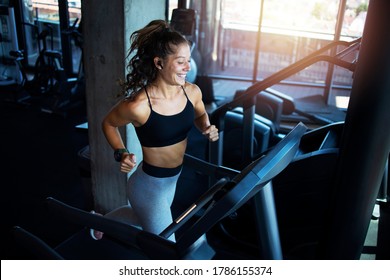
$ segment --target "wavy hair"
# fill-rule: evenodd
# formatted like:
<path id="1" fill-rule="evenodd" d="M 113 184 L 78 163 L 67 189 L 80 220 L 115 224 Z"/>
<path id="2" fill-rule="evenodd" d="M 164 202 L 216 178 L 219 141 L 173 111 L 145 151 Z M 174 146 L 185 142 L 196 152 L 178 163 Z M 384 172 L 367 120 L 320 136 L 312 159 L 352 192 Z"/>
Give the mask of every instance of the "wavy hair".
<path id="1" fill-rule="evenodd" d="M 153 20 L 143 28 L 134 32 L 130 37 L 130 49 L 127 55 L 127 59 L 134 52 L 136 53 L 130 60 L 126 68 L 128 72 L 126 79 L 122 84 L 122 89 L 123 93 L 126 97 L 131 99 L 134 98 L 141 88 L 149 84 L 155 80 L 157 76 L 157 70 L 154 64 L 154 58 L 157 57 L 164 59 L 169 55 L 174 53 L 178 45 L 185 43 L 189 44 L 186 38 L 178 32 L 172 29 L 166 21 L 162 20 Z"/>

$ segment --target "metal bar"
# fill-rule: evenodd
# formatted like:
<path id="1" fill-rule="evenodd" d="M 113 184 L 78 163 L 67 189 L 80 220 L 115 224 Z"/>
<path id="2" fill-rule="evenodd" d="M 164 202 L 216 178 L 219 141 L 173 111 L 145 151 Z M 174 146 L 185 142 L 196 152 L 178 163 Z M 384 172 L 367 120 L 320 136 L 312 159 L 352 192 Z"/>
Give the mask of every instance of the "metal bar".
<path id="1" fill-rule="evenodd" d="M 272 182 L 270 182 L 262 188 L 254 197 L 254 202 L 256 225 L 261 250 L 261 254 L 262 258 L 266 259 L 275 260 L 279 260 L 283 259 L 283 257 L 280 240 L 279 233 L 275 204 L 272 186 Z"/>
<path id="2" fill-rule="evenodd" d="M 69 77 L 72 76 L 73 72 L 73 66 L 72 53 L 71 40 L 69 35 L 63 33 L 62 31 L 67 30 L 69 27 L 68 0 L 58 0 L 58 4 L 60 19 L 61 41 L 62 55 L 63 63 L 63 67 L 67 76 Z"/>
<path id="3" fill-rule="evenodd" d="M 346 0 L 342 0 L 339 4 L 338 14 L 337 17 L 335 31 L 334 40 L 336 41 L 340 40 L 340 37 L 342 29 L 346 6 Z M 333 87 L 333 83 L 334 65 L 329 63 L 326 78 L 324 94 L 324 99 L 326 103 L 328 105 L 330 93 Z M 335 48 L 334 50 L 331 50 L 331 54 L 333 57 L 336 52 Z"/>
<path id="4" fill-rule="evenodd" d="M 263 18 L 263 12 L 264 0 L 261 0 L 260 6 L 259 17 L 258 27 L 256 43 L 255 52 L 254 66 L 252 79 L 254 83 L 257 79 L 258 67 L 260 51 L 261 35 L 262 22 Z"/>

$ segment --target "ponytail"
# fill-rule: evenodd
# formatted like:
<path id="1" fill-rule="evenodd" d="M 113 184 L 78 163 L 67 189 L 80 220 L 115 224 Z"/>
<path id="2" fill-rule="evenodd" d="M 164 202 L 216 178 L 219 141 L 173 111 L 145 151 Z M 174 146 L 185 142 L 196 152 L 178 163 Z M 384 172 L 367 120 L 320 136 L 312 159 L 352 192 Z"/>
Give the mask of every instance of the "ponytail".
<path id="1" fill-rule="evenodd" d="M 154 81 L 157 76 L 157 70 L 153 61 L 155 57 L 160 57 L 161 59 L 165 59 L 167 55 L 173 54 L 175 50 L 174 47 L 184 43 L 189 43 L 185 37 L 171 28 L 168 23 L 162 20 L 153 20 L 143 28 L 136 31 L 130 36 L 130 49 L 127 56 L 128 59 L 132 53 L 135 53 L 127 65 L 128 74 L 126 76 L 126 81 L 122 83 L 122 89 L 125 96 L 129 98 L 133 98 L 141 88 Z"/>

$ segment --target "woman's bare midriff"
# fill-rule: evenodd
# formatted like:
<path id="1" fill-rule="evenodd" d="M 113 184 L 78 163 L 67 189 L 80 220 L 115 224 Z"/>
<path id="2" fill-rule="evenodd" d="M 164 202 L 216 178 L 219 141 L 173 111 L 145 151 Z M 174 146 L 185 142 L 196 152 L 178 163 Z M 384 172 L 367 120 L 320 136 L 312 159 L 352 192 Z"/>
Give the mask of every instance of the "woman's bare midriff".
<path id="1" fill-rule="evenodd" d="M 142 147 L 143 153 L 143 160 L 149 164 L 158 167 L 170 168 L 174 168 L 182 164 L 184 155 L 186 148 L 187 143 L 187 139 L 180 142 L 169 146 L 159 147 Z"/>

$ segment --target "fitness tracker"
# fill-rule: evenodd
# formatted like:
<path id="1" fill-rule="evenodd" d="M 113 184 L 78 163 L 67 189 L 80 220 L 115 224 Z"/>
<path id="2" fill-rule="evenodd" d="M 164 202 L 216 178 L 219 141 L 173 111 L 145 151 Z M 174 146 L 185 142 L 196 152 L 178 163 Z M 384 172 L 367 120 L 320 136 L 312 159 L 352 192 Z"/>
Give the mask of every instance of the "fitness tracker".
<path id="1" fill-rule="evenodd" d="M 129 153 L 129 151 L 125 148 L 121 149 L 116 149 L 114 152 L 114 159 L 118 162 L 120 162 L 122 158 L 122 155 L 125 153 Z"/>

